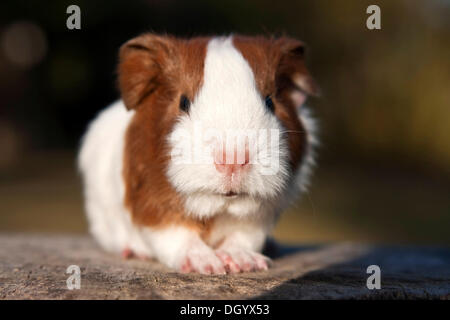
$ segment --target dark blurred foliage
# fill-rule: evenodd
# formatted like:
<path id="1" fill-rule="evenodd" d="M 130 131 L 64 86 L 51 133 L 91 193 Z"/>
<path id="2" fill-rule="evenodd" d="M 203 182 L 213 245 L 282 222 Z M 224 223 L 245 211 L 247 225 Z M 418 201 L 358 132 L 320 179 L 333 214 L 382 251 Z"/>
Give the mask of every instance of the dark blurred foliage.
<path id="1" fill-rule="evenodd" d="M 12 65 L 0 54 L 0 86 L 2 101 L 0 115 L 22 134 L 31 148 L 74 148 L 88 120 L 98 111 L 119 96 L 115 86 L 117 53 L 120 44 L 144 31 L 166 32 L 182 36 L 209 34 L 247 33 L 286 34 L 300 38 L 309 44 L 309 63 L 324 91 L 323 98 L 313 103 L 324 120 L 326 144 L 330 157 L 364 156 L 384 159 L 386 155 L 411 158 L 416 162 L 431 162 L 449 173 L 450 153 L 450 141 L 448 130 L 450 123 L 449 64 L 450 48 L 450 5 L 448 1 L 376 1 L 382 7 L 382 31 L 371 31 L 365 28 L 366 9 L 370 1 L 161 1 L 17 1 L 3 1 L 0 5 L 0 31 L 19 21 L 28 21 L 42 29 L 46 40 L 46 54 L 39 63 L 27 69 Z M 78 4 L 82 11 L 82 30 L 68 30 L 65 26 L 67 5 Z"/>
<path id="2" fill-rule="evenodd" d="M 271 1 L 267 0 L 195 1 L 154 0 L 120 1 L 29 1 L 17 0 L 0 2 L 0 171 L 6 178 L 13 167 L 20 166 L 22 157 L 33 159 L 33 155 L 44 153 L 43 158 L 52 161 L 44 152 L 68 148 L 73 154 L 87 124 L 101 108 L 118 98 L 115 72 L 118 48 L 127 40 L 145 31 L 165 32 L 181 36 L 239 33 L 252 34 L 284 34 L 299 38 L 308 44 L 308 64 L 322 89 L 323 97 L 309 101 L 314 113 L 320 120 L 322 146 L 320 150 L 318 185 L 325 191 L 330 184 L 336 188 L 321 194 L 320 203 L 331 203 L 318 211 L 336 211 L 336 217 L 348 215 L 353 222 L 365 210 L 374 221 L 388 219 L 400 211 L 416 210 L 415 230 L 420 230 L 421 219 L 427 219 L 433 210 L 438 216 L 433 225 L 444 233 L 450 219 L 450 167 L 450 0 L 391 0 L 377 1 L 359 0 Z M 6 53 L 8 44 L 6 35 L 16 23 L 25 23 L 33 27 L 28 31 L 29 44 L 15 39 L 31 56 L 41 54 L 35 62 L 24 65 L 13 63 Z M 382 29 L 371 31 L 366 28 L 366 7 L 374 3 L 381 7 Z M 66 25 L 66 8 L 73 3 L 81 6 L 81 30 L 67 30 Z M 340 211 L 337 200 L 342 185 L 355 180 L 348 194 L 341 195 L 340 200 L 345 199 L 351 204 Z M 321 170 L 335 173 L 334 179 L 320 176 Z M 406 214 L 398 217 L 398 225 L 405 218 Z M 385 211 L 385 215 L 376 217 L 377 211 Z M 430 224 L 428 234 L 434 233 Z M 413 184 L 417 189 L 408 191 Z"/>

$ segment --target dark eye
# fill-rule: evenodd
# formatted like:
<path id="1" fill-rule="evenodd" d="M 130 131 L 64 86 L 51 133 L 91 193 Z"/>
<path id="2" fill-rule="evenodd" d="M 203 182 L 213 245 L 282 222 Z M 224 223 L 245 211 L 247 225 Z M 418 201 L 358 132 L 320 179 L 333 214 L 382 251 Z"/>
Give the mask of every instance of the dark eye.
<path id="1" fill-rule="evenodd" d="M 266 96 L 265 100 L 265 104 L 269 111 L 273 113 L 274 113 L 275 109 L 274 111 L 274 104 L 270 96 Z"/>
<path id="2" fill-rule="evenodd" d="M 184 95 L 182 95 L 180 99 L 180 109 L 188 114 L 190 106 L 190 102 L 188 98 Z"/>

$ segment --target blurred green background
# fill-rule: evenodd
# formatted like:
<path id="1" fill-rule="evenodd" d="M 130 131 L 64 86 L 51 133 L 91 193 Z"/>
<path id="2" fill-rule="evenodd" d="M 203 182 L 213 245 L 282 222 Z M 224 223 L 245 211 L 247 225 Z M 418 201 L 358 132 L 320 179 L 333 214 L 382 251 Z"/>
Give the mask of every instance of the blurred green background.
<path id="1" fill-rule="evenodd" d="M 80 180 L 75 168 L 75 157 L 80 138 L 89 120 L 100 110 L 118 97 L 115 72 L 118 48 L 123 42 L 144 31 L 167 32 L 182 36 L 237 33 L 256 34 L 288 34 L 308 43 L 308 65 L 322 88 L 323 97 L 309 101 L 310 107 L 320 121 L 322 146 L 319 150 L 318 166 L 310 190 L 295 207 L 286 212 L 275 231 L 275 238 L 288 242 L 316 242 L 348 240 L 391 243 L 450 244 L 450 0 L 416 0 L 365 1 L 361 0 L 267 1 L 176 1 L 172 0 L 112 1 L 16 1 L 0 2 L 0 231 L 87 232 L 83 209 Z M 366 7 L 371 4 L 380 5 L 382 30 L 366 29 Z M 68 30 L 66 9 L 71 3 L 81 7 L 81 30 Z"/>

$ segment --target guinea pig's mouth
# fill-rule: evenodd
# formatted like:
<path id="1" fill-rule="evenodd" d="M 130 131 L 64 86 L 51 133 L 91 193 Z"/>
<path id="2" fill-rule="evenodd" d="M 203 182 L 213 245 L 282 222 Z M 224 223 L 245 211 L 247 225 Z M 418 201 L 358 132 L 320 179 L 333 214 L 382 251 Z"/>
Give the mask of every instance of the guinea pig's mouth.
<path id="1" fill-rule="evenodd" d="M 240 196 L 244 196 L 248 195 L 247 193 L 239 192 L 230 191 L 226 193 L 224 193 L 220 194 L 225 197 L 231 198 Z"/>

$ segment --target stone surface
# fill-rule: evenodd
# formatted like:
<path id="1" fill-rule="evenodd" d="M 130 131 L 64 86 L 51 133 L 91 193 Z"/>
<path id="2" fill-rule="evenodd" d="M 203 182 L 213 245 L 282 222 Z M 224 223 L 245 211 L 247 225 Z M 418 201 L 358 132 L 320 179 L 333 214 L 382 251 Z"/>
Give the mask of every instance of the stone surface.
<path id="1" fill-rule="evenodd" d="M 275 257 L 273 267 L 266 272 L 219 276 L 205 276 L 194 274 L 178 274 L 153 261 L 128 260 L 103 252 L 89 236 L 10 234 L 0 234 L 0 299 L 245 299 L 249 298 L 270 299 L 450 299 L 450 249 L 426 247 L 384 247 L 347 243 L 293 248 L 277 246 L 273 243 L 269 246 L 270 254 Z M 381 267 L 381 290 L 367 290 L 367 267 L 373 263 Z M 66 268 L 71 265 L 78 265 L 81 270 L 81 289 L 68 291 Z"/>

